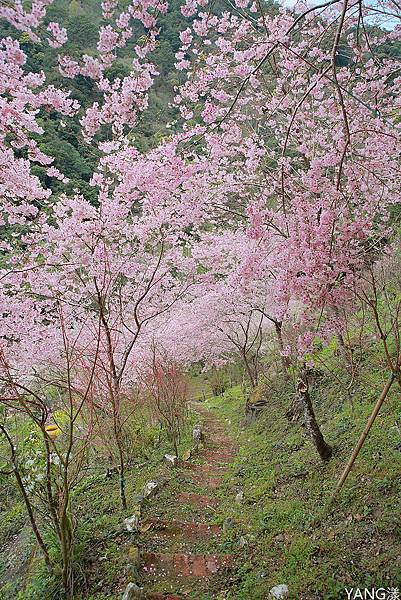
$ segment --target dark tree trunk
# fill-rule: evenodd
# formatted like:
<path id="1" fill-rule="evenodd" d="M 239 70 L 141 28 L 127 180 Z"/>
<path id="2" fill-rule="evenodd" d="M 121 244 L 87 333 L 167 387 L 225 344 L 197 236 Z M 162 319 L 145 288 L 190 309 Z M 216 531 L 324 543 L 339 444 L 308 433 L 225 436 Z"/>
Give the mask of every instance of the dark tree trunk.
<path id="1" fill-rule="evenodd" d="M 258 382 L 257 381 L 257 373 L 253 373 L 252 369 L 249 362 L 245 349 L 242 349 L 241 355 L 243 360 L 243 361 L 249 380 L 252 389 L 256 388 Z"/>
<path id="2" fill-rule="evenodd" d="M 285 415 L 291 422 L 295 422 L 299 420 L 303 413 L 303 405 L 302 401 L 301 401 L 298 393 L 295 395 L 290 407 L 289 408 L 285 414 Z"/>
<path id="3" fill-rule="evenodd" d="M 338 350 L 343 361 L 344 365 L 349 373 L 352 374 L 353 370 L 353 364 L 352 353 L 350 349 L 345 342 L 342 332 L 338 324 L 336 324 L 336 336 L 338 343 Z M 336 319 L 339 319 L 340 313 L 337 307 L 333 307 L 332 311 Z"/>
<path id="4" fill-rule="evenodd" d="M 302 406 L 304 418 L 304 425 L 307 433 L 323 461 L 326 461 L 330 459 L 332 455 L 332 449 L 325 441 L 318 425 L 309 393 L 309 389 L 307 379 L 304 374 L 298 381 L 297 390 L 297 395 L 301 406 Z"/>
<path id="5" fill-rule="evenodd" d="M 353 370 L 352 354 L 345 342 L 343 336 L 341 332 L 337 332 L 336 335 L 338 343 L 338 349 L 345 367 L 350 374 L 352 374 Z"/>
<path id="6" fill-rule="evenodd" d="M 52 565 L 46 544 L 45 544 L 41 535 L 38 528 L 30 500 L 26 491 L 18 468 L 14 470 L 15 477 L 26 507 L 33 532 L 40 547 L 44 556 L 46 566 L 49 572 L 53 571 L 52 570 Z M 14 466 L 16 463 L 14 461 Z"/>
<path id="7" fill-rule="evenodd" d="M 280 354 L 282 364 L 283 368 L 283 372 L 286 379 L 289 379 L 289 370 L 291 363 L 289 357 L 283 355 L 284 349 L 284 344 L 282 334 L 282 321 L 274 321 L 274 323 Z"/>

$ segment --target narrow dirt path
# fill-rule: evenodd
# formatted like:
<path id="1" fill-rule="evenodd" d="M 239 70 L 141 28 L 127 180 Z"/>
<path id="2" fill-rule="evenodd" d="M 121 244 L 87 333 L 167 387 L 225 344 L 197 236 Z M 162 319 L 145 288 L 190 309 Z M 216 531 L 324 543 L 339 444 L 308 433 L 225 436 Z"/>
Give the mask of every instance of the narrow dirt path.
<path id="1" fill-rule="evenodd" d="M 191 461 L 185 462 L 181 461 L 171 482 L 149 505 L 144 523 L 149 530 L 142 534 L 140 541 L 141 559 L 140 566 L 141 584 L 145 591 L 145 598 L 152 600 L 178 600 L 184 598 L 213 598 L 227 586 L 233 563 L 233 555 L 225 554 L 221 541 L 222 529 L 213 523 L 218 512 L 220 487 L 235 453 L 235 444 L 217 418 L 200 405 L 196 405 L 196 411 L 202 416 L 205 439 L 204 448 L 198 451 Z"/>

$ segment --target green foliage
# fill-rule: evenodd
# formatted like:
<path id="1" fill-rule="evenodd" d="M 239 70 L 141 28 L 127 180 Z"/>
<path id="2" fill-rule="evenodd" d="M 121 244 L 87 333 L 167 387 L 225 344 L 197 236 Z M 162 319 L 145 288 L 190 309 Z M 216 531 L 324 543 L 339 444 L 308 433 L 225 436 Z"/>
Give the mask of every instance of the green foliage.
<path id="1" fill-rule="evenodd" d="M 16 502 L 12 504 L 9 510 L 2 512 L 0 524 L 0 539 L 5 541 L 18 533 L 25 522 L 26 518 L 23 505 L 21 502 Z"/>
<path id="2" fill-rule="evenodd" d="M 98 28 L 93 14 L 86 14 L 82 12 L 76 14 L 70 12 L 71 16 L 67 22 L 68 40 L 67 50 L 77 48 L 75 49 L 81 53 L 86 49 L 93 49 L 96 45 L 98 37 Z"/>
<path id="3" fill-rule="evenodd" d="M 174 0 L 170 4 L 168 13 L 163 17 L 160 35 L 156 48 L 150 57 L 157 67 L 160 74 L 149 94 L 149 109 L 139 116 L 139 121 L 132 140 L 139 149 L 145 150 L 153 146 L 169 133 L 166 124 L 177 116 L 175 112 L 169 105 L 173 96 L 173 86 L 178 83 L 172 79 L 174 70 L 175 54 L 180 45 L 179 31 L 187 26 L 187 19 L 180 13 L 180 1 Z M 54 165 L 70 179 L 70 184 L 66 185 L 47 177 L 43 168 L 38 167 L 33 171 L 56 196 L 62 191 L 72 194 L 76 188 L 91 202 L 96 203 L 97 189 L 89 186 L 89 180 L 98 158 L 93 146 L 87 144 L 82 140 L 78 118 L 63 118 L 64 128 L 60 123 L 59 115 L 54 114 L 44 115 L 41 123 L 45 133 L 39 138 L 41 150 L 54 158 Z M 84 53 L 95 54 L 98 37 L 98 30 L 102 20 L 101 11 L 101 3 L 97 0 L 56 0 L 48 9 L 46 21 L 58 21 L 67 28 L 68 41 L 63 48 L 67 53 L 77 58 Z M 0 26 L 0 36 L 11 36 L 18 39 L 27 55 L 27 70 L 35 72 L 44 71 L 48 83 L 71 90 L 71 97 L 78 100 L 82 107 L 86 108 L 99 98 L 95 84 L 89 79 L 81 76 L 66 81 L 58 71 L 57 52 L 45 43 L 34 43 L 27 34 L 16 31 L 9 23 L 1 21 Z M 120 53 L 117 60 L 106 74 L 112 79 L 127 76 L 132 59 L 132 51 L 137 38 L 144 33 L 142 26 L 134 25 L 134 37 Z"/>

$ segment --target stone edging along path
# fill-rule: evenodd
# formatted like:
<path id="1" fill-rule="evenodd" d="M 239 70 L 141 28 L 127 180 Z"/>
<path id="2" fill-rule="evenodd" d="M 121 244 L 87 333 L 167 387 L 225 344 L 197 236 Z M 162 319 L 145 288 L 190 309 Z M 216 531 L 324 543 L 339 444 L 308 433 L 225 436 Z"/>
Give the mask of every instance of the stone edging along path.
<path id="1" fill-rule="evenodd" d="M 236 451 L 234 443 L 216 417 L 197 403 L 196 410 L 202 417 L 205 443 L 190 462 L 180 461 L 176 469 L 175 487 L 172 480 L 147 506 L 140 530 L 139 547 L 136 563 L 140 584 L 132 583 L 128 585 L 123 600 L 138 598 L 145 600 L 178 600 L 186 598 L 206 599 L 213 598 L 227 588 L 234 565 L 234 556 L 226 553 L 220 548 L 222 531 L 220 527 L 212 523 L 219 505 L 218 491 Z"/>

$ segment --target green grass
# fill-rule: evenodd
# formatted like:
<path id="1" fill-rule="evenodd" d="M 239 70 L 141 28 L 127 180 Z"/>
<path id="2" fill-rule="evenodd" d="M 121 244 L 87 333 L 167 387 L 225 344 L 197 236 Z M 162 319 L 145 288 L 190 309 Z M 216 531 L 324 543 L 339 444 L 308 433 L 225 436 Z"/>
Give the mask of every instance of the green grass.
<path id="1" fill-rule="evenodd" d="M 354 389 L 352 406 L 339 392 L 338 382 L 321 374 L 312 390 L 317 417 L 327 441 L 333 446 L 334 457 L 323 465 L 300 425 L 288 422 L 284 415 L 292 399 L 291 387 L 284 384 L 275 386 L 281 393 L 271 391 L 269 406 L 258 422 L 247 427 L 242 425 L 245 402 L 239 387 L 233 388 L 221 396 L 208 401 L 207 406 L 223 418 L 239 444 L 239 451 L 226 487 L 222 492 L 222 510 L 219 518 L 231 517 L 236 523 L 233 546 L 243 535 L 248 543 L 241 548 L 241 565 L 229 597 L 238 600 L 264 600 L 272 586 L 285 582 L 289 587 L 291 600 L 333 600 L 345 597 L 344 587 L 401 586 L 401 477 L 401 453 L 396 447 L 401 438 L 393 425 L 400 413 L 399 388 L 394 387 L 381 411 L 349 477 L 337 500 L 330 505 L 330 498 L 336 481 L 365 424 L 386 377 L 378 355 L 373 352 L 363 368 Z M 244 490 L 244 501 L 240 506 L 232 501 L 238 489 Z M 340 369 L 336 358 L 337 374 L 346 379 Z M 326 349 L 326 360 L 335 360 Z"/>

